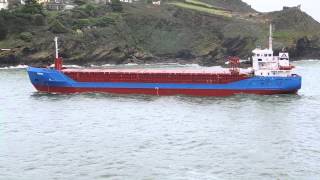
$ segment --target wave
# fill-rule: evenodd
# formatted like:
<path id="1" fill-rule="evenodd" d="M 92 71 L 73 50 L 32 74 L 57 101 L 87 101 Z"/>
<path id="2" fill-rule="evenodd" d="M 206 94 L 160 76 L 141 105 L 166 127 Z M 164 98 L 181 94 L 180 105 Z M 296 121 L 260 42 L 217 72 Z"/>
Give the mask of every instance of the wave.
<path id="1" fill-rule="evenodd" d="M 63 65 L 63 67 L 70 68 L 83 68 L 83 66 L 75 65 Z M 52 67 L 54 67 L 54 65 L 49 66 Z"/>
<path id="2" fill-rule="evenodd" d="M 314 62 L 319 62 L 320 60 L 318 59 L 311 59 L 309 60 L 303 60 L 301 61 Z"/>
<path id="3" fill-rule="evenodd" d="M 135 66 L 139 64 L 134 63 L 128 63 L 123 65 L 128 66 Z"/>
<path id="4" fill-rule="evenodd" d="M 25 69 L 29 66 L 25 65 L 16 65 L 18 66 L 13 66 L 1 67 L 0 69 Z"/>
<path id="5" fill-rule="evenodd" d="M 310 60 L 305 60 L 293 61 L 293 63 L 307 62 L 320 62 L 320 60 L 318 59 L 308 59 Z"/>
<path id="6" fill-rule="evenodd" d="M 96 65 L 92 64 L 89 66 L 93 68 L 105 67 L 116 66 L 111 64 L 110 64 Z"/>

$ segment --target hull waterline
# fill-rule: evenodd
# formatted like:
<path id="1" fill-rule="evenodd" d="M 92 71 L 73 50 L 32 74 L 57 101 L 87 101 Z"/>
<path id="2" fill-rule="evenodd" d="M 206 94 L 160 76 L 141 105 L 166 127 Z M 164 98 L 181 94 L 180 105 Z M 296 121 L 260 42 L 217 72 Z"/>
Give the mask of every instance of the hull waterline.
<path id="1" fill-rule="evenodd" d="M 240 94 L 250 94 L 263 95 L 286 94 L 296 94 L 298 90 L 238 90 L 218 89 L 220 90 L 214 89 L 209 90 L 193 89 L 142 89 L 136 88 L 132 89 L 118 88 L 84 88 L 62 87 L 58 87 L 38 86 L 34 86 L 39 92 L 48 93 L 68 94 L 81 93 L 103 93 L 126 94 L 142 94 L 146 95 L 165 96 L 183 95 L 196 96 L 230 96 Z"/>

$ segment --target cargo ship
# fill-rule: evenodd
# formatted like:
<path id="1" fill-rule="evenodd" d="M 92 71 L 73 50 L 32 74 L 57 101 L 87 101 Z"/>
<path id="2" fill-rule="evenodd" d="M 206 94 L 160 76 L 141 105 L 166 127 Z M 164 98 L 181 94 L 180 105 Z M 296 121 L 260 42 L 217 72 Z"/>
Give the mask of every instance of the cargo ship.
<path id="1" fill-rule="evenodd" d="M 63 59 L 59 57 L 58 40 L 56 37 L 55 42 L 56 51 L 54 67 L 47 67 L 43 68 L 33 67 L 28 67 L 27 71 L 32 84 L 39 92 L 52 93 L 90 93 L 92 92 L 105 93 L 136 94 L 159 95 L 180 95 L 203 96 L 228 96 L 238 94 L 257 94 L 261 95 L 284 94 L 296 94 L 301 87 L 302 78 L 298 75 L 293 73 L 294 66 L 291 65 L 289 59 L 289 53 L 284 51 L 279 53 L 279 56 L 275 56 L 272 47 L 272 26 L 270 26 L 269 48 L 263 49 L 257 48 L 252 51 L 252 67 L 245 72 L 241 71 L 239 67 L 240 59 L 236 57 L 229 57 L 229 67 L 223 71 L 209 70 L 188 70 L 180 69 L 170 70 L 166 69 L 162 70 L 156 69 L 115 69 L 67 68 L 63 67 Z"/>

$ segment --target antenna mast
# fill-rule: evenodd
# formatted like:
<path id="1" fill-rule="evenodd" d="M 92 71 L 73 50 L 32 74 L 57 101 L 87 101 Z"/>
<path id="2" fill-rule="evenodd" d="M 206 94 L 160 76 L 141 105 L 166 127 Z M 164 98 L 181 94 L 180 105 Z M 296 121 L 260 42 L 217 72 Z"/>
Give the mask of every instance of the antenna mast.
<path id="1" fill-rule="evenodd" d="M 56 37 L 54 38 L 55 46 L 55 58 L 58 59 L 59 58 L 59 54 L 58 43 L 58 37 Z"/>
<path id="2" fill-rule="evenodd" d="M 56 37 L 54 38 L 55 46 L 55 69 L 59 71 L 62 70 L 63 63 L 62 58 L 59 57 L 59 53 L 58 42 L 58 37 Z"/>
<path id="3" fill-rule="evenodd" d="M 270 29 L 269 42 L 269 50 L 272 50 L 273 48 L 273 36 L 272 38 L 273 34 L 272 29 L 272 24 L 270 24 Z"/>

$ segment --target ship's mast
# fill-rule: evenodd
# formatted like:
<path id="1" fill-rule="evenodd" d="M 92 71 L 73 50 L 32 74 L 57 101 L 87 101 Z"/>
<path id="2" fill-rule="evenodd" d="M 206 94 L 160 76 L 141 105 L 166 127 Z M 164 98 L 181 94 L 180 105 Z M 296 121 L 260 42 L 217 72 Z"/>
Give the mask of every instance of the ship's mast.
<path id="1" fill-rule="evenodd" d="M 272 35 L 273 37 L 272 28 L 272 24 L 270 24 L 270 28 L 269 41 L 269 50 L 272 50 L 273 48 L 273 40 Z"/>
<path id="2" fill-rule="evenodd" d="M 59 58 L 59 54 L 58 43 L 58 37 L 56 37 L 54 38 L 55 46 L 55 58 L 58 59 Z"/>
<path id="3" fill-rule="evenodd" d="M 63 63 L 62 58 L 59 57 L 59 53 L 58 42 L 58 37 L 56 37 L 54 38 L 55 46 L 55 69 L 59 71 L 62 70 Z"/>

